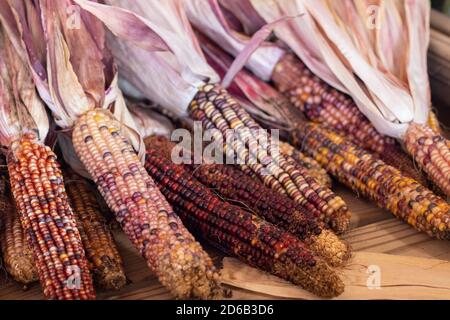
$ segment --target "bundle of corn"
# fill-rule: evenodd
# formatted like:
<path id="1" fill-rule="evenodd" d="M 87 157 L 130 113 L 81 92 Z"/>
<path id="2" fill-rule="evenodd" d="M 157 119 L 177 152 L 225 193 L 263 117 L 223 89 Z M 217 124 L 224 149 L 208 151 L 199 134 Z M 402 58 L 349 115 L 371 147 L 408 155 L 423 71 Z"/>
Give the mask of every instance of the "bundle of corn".
<path id="1" fill-rule="evenodd" d="M 280 152 L 285 155 L 289 157 L 288 160 L 293 165 L 299 165 L 305 168 L 318 182 L 327 187 L 331 187 L 332 183 L 331 179 L 324 168 L 316 161 L 312 158 L 307 156 L 288 143 L 286 142 L 280 142 Z"/>
<path id="2" fill-rule="evenodd" d="M 344 135 L 360 146 L 376 154 L 386 162 L 400 169 L 404 174 L 422 182 L 426 181 L 421 172 L 415 168 L 410 158 L 393 139 L 379 133 L 349 97 L 328 85 L 326 81 L 342 91 L 343 89 L 326 70 L 311 57 L 316 55 L 303 55 L 302 48 L 310 42 L 301 43 L 290 28 L 285 28 L 288 21 L 276 24 L 275 31 L 278 37 L 286 42 L 302 60 L 277 45 L 269 43 L 262 44 L 252 55 L 245 47 L 250 39 L 245 35 L 234 30 L 226 17 L 217 1 L 199 0 L 190 1 L 186 0 L 185 5 L 187 9 L 189 18 L 196 27 L 208 36 L 230 54 L 236 56 L 240 54 L 245 57 L 243 62 L 255 75 L 266 81 L 272 81 L 278 89 L 289 98 L 291 103 L 298 108 L 311 120 L 325 125 Z M 269 1 L 231 0 L 220 2 L 223 6 L 228 8 L 242 23 L 246 30 L 256 30 L 264 24 L 264 19 L 259 15 L 259 11 L 272 10 L 271 14 L 279 18 L 285 15 L 291 16 L 298 11 L 295 7 L 281 15 L 278 7 L 283 2 Z M 303 17 L 295 20 L 295 23 L 306 23 L 308 17 Z M 255 46 L 251 44 L 248 49 L 254 50 Z M 282 4 L 287 6 L 290 0 Z M 324 81 L 314 74 L 319 74 Z M 303 58 L 308 67 L 302 62 Z M 227 82 L 231 77 L 223 81 Z"/>
<path id="3" fill-rule="evenodd" d="M 280 110 L 274 110 L 271 106 L 271 102 L 277 99 L 279 94 L 270 86 L 259 80 L 245 70 L 241 70 L 230 85 L 228 90 L 236 100 L 250 108 L 253 103 L 258 104 L 261 109 L 271 109 L 276 113 Z M 320 183 L 331 188 L 331 180 L 324 169 L 313 159 L 308 157 L 294 148 L 286 142 L 279 142 L 280 151 L 286 158 L 288 162 L 295 166 L 299 165 L 308 170 L 309 174 L 313 177 Z M 224 77 L 232 63 L 231 57 L 225 53 L 212 43 L 202 34 L 197 33 L 202 49 L 205 53 L 207 61 L 222 78 Z M 256 112 L 253 107 L 254 112 L 253 116 L 259 122 L 270 124 L 272 118 L 265 112 Z M 264 96 L 259 95 L 260 92 L 264 93 Z"/>
<path id="4" fill-rule="evenodd" d="M 157 149 L 148 149 L 145 167 L 155 180 L 158 186 L 187 226 L 224 252 L 237 257 L 250 265 L 274 274 L 306 289 L 321 297 L 333 297 L 343 293 L 344 285 L 338 276 L 324 261 L 319 258 L 303 243 L 299 239 L 250 213 L 222 201 L 207 188 L 195 179 L 190 172 L 181 165 L 174 164 L 163 156 Z"/>
<path id="5" fill-rule="evenodd" d="M 432 129 L 436 134 L 442 135 L 442 130 L 438 119 L 436 114 L 432 111 L 431 110 L 427 123 L 428 127 Z"/>
<path id="6" fill-rule="evenodd" d="M 117 75 L 110 53 L 105 46 L 105 29 L 94 17 L 82 10 L 77 28 L 73 28 L 72 17 L 68 15 L 72 1 L 47 0 L 39 2 L 39 7 L 29 4 L 26 9 L 15 7 L 16 3 L 10 2 L 10 8 L 15 11 L 15 21 L 23 31 L 21 40 L 26 44 L 28 59 L 35 73 L 35 83 L 53 114 L 55 122 L 67 133 L 59 136 L 67 162 L 73 167 L 83 168 L 94 181 L 125 233 L 146 260 L 148 265 L 162 283 L 178 298 L 214 298 L 219 292 L 218 275 L 211 259 L 182 224 L 145 170 L 134 149 L 143 151 L 143 145 L 117 85 Z M 39 46 L 43 43 L 47 44 L 44 50 Z"/>
<path id="7" fill-rule="evenodd" d="M 91 277 L 78 230 L 65 190 L 61 171 L 55 155 L 52 150 L 41 142 L 46 136 L 48 128 L 48 118 L 43 104 L 37 95 L 35 86 L 33 84 L 30 71 L 27 67 L 25 50 L 17 44 L 17 29 L 13 29 L 12 13 L 2 7 L 1 13 L 3 26 L 0 36 L 0 74 L 1 113 L 0 126 L 0 144 L 8 149 L 7 161 L 12 192 L 24 231 L 29 243 L 44 294 L 48 299 L 94 299 L 95 295 Z"/>
<path id="8" fill-rule="evenodd" d="M 233 154 L 234 158 L 245 165 L 247 169 L 255 173 L 267 185 L 276 190 L 282 191 L 301 204 L 321 211 L 324 217 L 328 217 L 340 232 L 345 231 L 348 226 L 349 215 L 348 208 L 342 199 L 313 179 L 303 168 L 300 170 L 290 164 L 284 156 L 279 153 L 271 138 L 227 92 L 217 82 L 219 78 L 206 62 L 179 0 L 173 0 L 161 2 L 139 1 L 134 5 L 127 1 L 115 0 L 105 1 L 116 6 L 107 6 L 83 0 L 75 0 L 81 7 L 101 19 L 117 37 L 112 37 L 110 43 L 114 55 L 124 76 L 151 100 L 171 110 L 176 115 L 181 117 L 189 115 L 195 120 L 201 121 L 204 126 L 216 129 L 214 137 L 223 142 L 231 129 L 235 136 L 232 143 L 224 143 L 225 151 Z M 257 152 L 251 149 L 254 143 L 264 141 Z M 140 30 L 135 33 L 129 30 Z M 160 54 L 160 50 L 168 54 Z"/>
<path id="9" fill-rule="evenodd" d="M 117 290 L 123 287 L 126 283 L 126 277 L 123 267 L 123 263 L 112 234 L 107 225 L 103 217 L 93 189 L 88 182 L 67 167 L 64 171 L 65 184 L 68 196 L 73 209 L 75 217 L 87 258 L 90 263 L 95 282 L 102 288 L 108 290 L 112 289 Z"/>
<path id="10" fill-rule="evenodd" d="M 2 175 L 0 178 L 0 245 L 5 269 L 12 277 L 16 281 L 25 285 L 33 282 L 38 281 L 38 276 L 26 235 L 22 228 L 20 221 L 19 216 L 14 207 L 8 193 L 6 177 Z"/>
<path id="11" fill-rule="evenodd" d="M 284 15 L 303 14 L 302 19 L 292 19 L 275 27 L 275 33 L 296 52 L 314 73 L 336 88 L 351 95 L 355 104 L 379 132 L 401 141 L 420 168 L 424 170 L 430 180 L 434 183 L 448 196 L 450 195 L 450 143 L 441 135 L 432 131 L 427 124 L 430 118 L 431 107 L 427 65 L 427 52 L 430 35 L 430 3 L 425 1 L 382 1 L 374 23 L 385 24 L 387 28 L 366 28 L 367 14 L 372 3 L 361 1 L 348 1 L 345 6 L 340 2 L 333 2 L 322 0 L 313 3 L 305 0 L 292 0 L 267 2 L 250 0 L 253 8 L 267 21 L 273 21 Z M 393 155 L 383 149 L 381 156 L 391 160 Z M 293 65 L 288 63 L 288 67 L 279 72 L 286 73 Z M 309 85 L 307 95 L 313 91 Z"/>
<path id="12" fill-rule="evenodd" d="M 291 54 L 286 54 L 275 67 L 272 74 L 272 80 L 277 90 L 284 94 L 295 107 L 299 108 L 308 119 L 333 129 L 363 148 L 379 156 L 384 162 L 397 168 L 405 175 L 426 184 L 426 180 L 421 171 L 414 166 L 410 158 L 393 138 L 380 134 L 359 109 L 352 99 L 333 88 L 316 76 L 298 59 Z"/>
<path id="13" fill-rule="evenodd" d="M 346 138 L 329 129 L 318 124 L 307 122 L 295 113 L 283 96 L 278 96 L 278 101 L 272 99 L 273 107 L 262 109 L 270 115 L 271 121 L 267 124 L 272 127 L 278 118 L 278 128 L 285 131 L 291 138 L 292 144 L 314 159 L 339 181 L 350 187 L 357 193 L 368 197 L 381 207 L 390 210 L 397 217 L 407 222 L 419 230 L 427 233 L 431 236 L 441 239 L 448 239 L 450 227 L 450 206 L 444 200 L 437 196 L 413 179 L 405 176 L 397 169 L 384 163 L 384 162 Z M 247 108 L 250 113 L 258 113 L 262 111 L 256 103 Z M 257 87 L 253 86 L 254 94 L 258 93 Z M 261 95 L 267 94 L 265 90 Z"/>
<path id="14" fill-rule="evenodd" d="M 222 198 L 256 214 L 262 218 L 278 227 L 291 233 L 310 246 L 315 253 L 322 257 L 330 264 L 334 266 L 339 266 L 344 264 L 350 256 L 350 251 L 348 245 L 340 240 L 330 231 L 323 227 L 323 223 L 318 223 L 314 212 L 306 210 L 288 198 L 266 187 L 262 183 L 247 176 L 237 168 L 229 165 L 213 164 L 192 165 L 192 174 L 198 181 L 212 189 Z M 150 136 L 144 140 L 148 151 L 157 156 L 170 160 L 175 145 L 166 138 L 159 136 Z"/>

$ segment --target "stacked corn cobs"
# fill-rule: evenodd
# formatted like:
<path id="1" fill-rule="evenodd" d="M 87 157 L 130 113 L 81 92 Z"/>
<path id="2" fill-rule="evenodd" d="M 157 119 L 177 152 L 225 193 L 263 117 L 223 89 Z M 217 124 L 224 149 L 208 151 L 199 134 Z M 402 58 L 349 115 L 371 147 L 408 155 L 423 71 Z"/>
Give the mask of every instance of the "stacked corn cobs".
<path id="1" fill-rule="evenodd" d="M 450 205 L 444 200 L 413 179 L 405 176 L 397 169 L 384 163 L 365 150 L 347 140 L 333 131 L 312 123 L 302 123 L 293 133 L 293 143 L 301 148 L 320 163 L 341 182 L 361 194 L 371 199 L 381 207 L 388 209 L 397 217 L 403 220 L 419 230 L 425 232 L 434 238 L 450 240 Z"/>
<path id="2" fill-rule="evenodd" d="M 221 291 L 218 281 L 219 275 L 211 259 L 201 246 L 186 229 L 169 204 L 159 191 L 151 177 L 147 173 L 130 143 L 121 132 L 121 125 L 109 111 L 95 109 L 85 114 L 77 121 L 73 133 L 73 139 L 75 150 L 95 182 L 99 190 L 109 206 L 112 210 L 125 233 L 146 260 L 151 270 L 155 272 L 161 282 L 178 298 L 214 298 L 220 296 Z"/>
<path id="3" fill-rule="evenodd" d="M 206 84 L 200 88 L 190 105 L 189 110 L 191 117 L 195 120 L 201 121 L 204 127 L 208 129 L 217 129 L 221 132 L 214 131 L 214 138 L 218 140 L 227 135 L 228 130 L 233 129 L 239 137 L 230 145 L 236 152 L 237 159 L 244 160 L 246 164 L 242 166 L 244 170 L 257 176 L 268 186 L 275 190 L 285 194 L 298 203 L 313 211 L 317 212 L 318 217 L 338 233 L 344 232 L 348 229 L 350 218 L 350 213 L 347 206 L 343 200 L 329 189 L 310 176 L 306 169 L 300 166 L 293 166 L 285 155 L 281 154 L 274 149 L 274 144 L 271 137 L 262 133 L 260 125 L 256 123 L 237 101 L 230 96 L 228 92 L 218 85 Z M 258 141 L 263 141 L 267 138 L 264 150 L 255 152 L 258 163 L 250 163 L 249 140 Z M 227 152 L 227 144 L 224 144 Z"/>
<path id="4" fill-rule="evenodd" d="M 146 168 L 162 192 L 172 205 L 187 227 L 226 253 L 234 256 L 251 265 L 286 279 L 320 296 L 331 297 L 341 294 L 344 288 L 342 281 L 329 265 L 342 265 L 349 258 L 349 248 L 331 232 L 325 229 L 305 210 L 300 208 L 287 197 L 281 196 L 281 201 L 276 201 L 278 195 L 254 180 L 252 184 L 249 177 L 246 181 L 250 183 L 249 188 L 256 187 L 255 191 L 261 191 L 261 196 L 267 196 L 269 202 L 265 208 L 249 197 L 240 199 L 251 206 L 260 217 L 222 200 L 195 177 L 202 177 L 204 171 L 194 175 L 183 165 L 176 165 L 170 159 L 172 145 L 163 138 L 152 137 L 146 140 L 147 151 Z M 226 188 L 225 183 L 234 181 L 238 183 L 235 176 L 224 171 L 222 175 L 217 175 L 219 180 L 223 178 L 222 191 Z M 280 223 L 282 228 L 268 222 Z M 237 200 L 242 193 L 235 194 Z M 225 191 L 221 195 L 231 195 Z M 200 169 L 209 168 L 200 165 Z M 286 229 L 295 233 L 288 233 Z M 217 165 L 218 168 L 226 166 Z"/>
<path id="5" fill-rule="evenodd" d="M 276 88 L 288 98 L 290 102 L 304 114 L 311 121 L 322 124 L 326 127 L 334 130 L 361 147 L 378 156 L 386 163 L 397 168 L 405 175 L 425 185 L 426 180 L 421 171 L 417 169 L 412 160 L 393 139 L 379 133 L 366 117 L 362 113 L 351 98 L 331 87 L 325 82 L 313 74 L 301 61 L 291 54 L 285 54 L 273 71 L 272 79 Z M 432 114 L 430 121 L 434 120 Z"/>
<path id="6" fill-rule="evenodd" d="M 25 285 L 27 285 L 38 280 L 37 270 L 34 264 L 32 253 L 28 244 L 28 240 L 26 235 L 22 228 L 18 214 L 10 197 L 6 174 L 0 175 L 0 244 L 4 267 L 14 280 Z"/>

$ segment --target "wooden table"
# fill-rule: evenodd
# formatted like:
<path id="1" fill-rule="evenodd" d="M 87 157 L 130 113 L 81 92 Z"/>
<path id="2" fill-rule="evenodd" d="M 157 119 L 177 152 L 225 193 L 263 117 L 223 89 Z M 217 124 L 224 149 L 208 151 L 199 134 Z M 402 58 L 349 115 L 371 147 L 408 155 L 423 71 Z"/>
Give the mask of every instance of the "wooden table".
<path id="1" fill-rule="evenodd" d="M 364 199 L 359 198 L 345 187 L 338 185 L 333 189 L 345 199 L 352 212 L 351 230 L 344 238 L 351 243 L 355 256 L 348 266 L 341 271 L 347 285 L 346 290 L 340 299 L 378 299 L 382 298 L 397 299 L 419 298 L 426 299 L 438 298 L 450 299 L 450 242 L 431 239 L 427 235 L 418 232 L 408 225 L 396 219 L 388 212 L 377 207 Z M 233 299 L 316 298 L 306 292 L 277 278 L 248 267 L 233 259 L 225 258 L 224 278 L 233 290 Z M 171 294 L 160 285 L 143 260 L 121 232 L 114 232 L 125 263 L 126 272 L 131 282 L 120 291 L 98 292 L 98 299 L 172 299 Z M 3 274 L 0 286 L 0 299 L 18 299 L 22 300 L 43 298 L 39 285 L 35 284 L 25 292 L 19 284 L 7 280 Z M 370 289 L 359 283 L 364 283 L 366 264 L 381 265 L 382 290 Z M 209 246 L 204 246 L 217 261 L 223 258 L 218 252 Z M 389 283 L 398 279 L 406 283 Z"/>

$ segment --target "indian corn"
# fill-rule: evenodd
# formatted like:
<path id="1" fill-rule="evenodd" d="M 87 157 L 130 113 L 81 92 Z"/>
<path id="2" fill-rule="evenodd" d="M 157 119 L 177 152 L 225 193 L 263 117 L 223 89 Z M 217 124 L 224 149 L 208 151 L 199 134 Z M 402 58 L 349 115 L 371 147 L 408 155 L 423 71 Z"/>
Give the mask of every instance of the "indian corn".
<path id="1" fill-rule="evenodd" d="M 223 199 L 240 206 L 256 214 L 276 226 L 293 234 L 306 243 L 319 255 L 332 265 L 337 266 L 347 261 L 350 255 L 350 250 L 346 243 L 341 241 L 330 231 L 325 228 L 322 223 L 317 222 L 317 218 L 313 212 L 305 209 L 287 197 L 265 186 L 258 181 L 249 177 L 236 167 L 230 165 L 212 164 L 192 165 L 192 173 L 197 180 L 213 190 Z M 145 140 L 147 148 L 151 153 L 169 160 L 174 144 L 164 137 L 160 136 L 151 136 Z"/>
<path id="2" fill-rule="evenodd" d="M 307 246 L 294 236 L 284 231 L 248 212 L 222 201 L 207 188 L 199 182 L 181 165 L 176 165 L 159 154 L 154 152 L 150 149 L 147 154 L 146 163 L 146 168 L 155 181 L 162 192 L 172 204 L 175 210 L 187 226 L 227 254 L 235 256 L 252 266 L 259 268 L 292 282 L 322 297 L 333 297 L 343 293 L 344 285 L 337 274 L 321 259 L 314 256 Z"/>
<path id="3" fill-rule="evenodd" d="M 100 208 L 93 189 L 88 182 L 68 168 L 65 172 L 65 184 L 68 196 L 73 209 L 78 229 L 80 232 L 82 242 L 85 249 L 87 258 L 90 263 L 95 282 L 101 287 L 108 290 L 113 289 L 117 290 L 123 287 L 126 283 L 126 277 L 123 267 L 123 263 L 112 234 L 107 225 L 105 219 L 102 215 Z"/>
<path id="4" fill-rule="evenodd" d="M 431 128 L 424 125 L 414 124 L 409 126 L 406 136 L 405 144 L 408 151 L 419 164 L 421 164 L 422 168 L 427 174 L 436 186 L 438 186 L 446 195 L 450 195 L 450 151 L 448 141 L 441 135 L 437 133 Z"/>
<path id="5" fill-rule="evenodd" d="M 28 245 L 28 239 L 26 239 L 26 235 L 22 228 L 18 214 L 15 209 L 9 196 L 7 189 L 7 181 L 5 176 L 0 176 L 0 245 L 4 263 L 4 267 L 14 280 L 25 285 L 39 280 L 35 264 L 34 263 L 31 251 Z"/>
<path id="6" fill-rule="evenodd" d="M 312 158 L 307 156 L 288 143 L 286 142 L 280 142 L 280 152 L 285 155 L 289 157 L 288 159 L 293 165 L 297 164 L 305 168 L 310 174 L 313 177 L 320 183 L 325 186 L 331 187 L 332 183 L 331 179 L 324 168 L 322 168 L 320 164 Z"/>
<path id="7" fill-rule="evenodd" d="M 441 127 L 439 121 L 435 112 L 431 111 L 430 111 L 427 124 L 436 134 L 441 134 L 442 136 L 442 132 Z"/>
<path id="8" fill-rule="evenodd" d="M 24 230 L 27 235 L 39 276 L 40 282 L 45 296 L 50 299 L 95 299 L 95 294 L 88 264 L 73 214 L 67 198 L 62 174 L 55 155 L 50 148 L 37 142 L 36 137 L 33 133 L 29 133 L 12 143 L 8 157 L 8 167 L 11 184 L 11 188 Z"/>
<path id="9" fill-rule="evenodd" d="M 330 221 L 331 228 L 337 232 L 343 232 L 348 228 L 350 214 L 347 206 L 341 198 L 312 178 L 304 168 L 294 166 L 282 155 L 277 150 L 269 135 L 265 148 L 259 148 L 256 163 L 249 163 L 249 146 L 246 140 L 263 141 L 267 137 L 263 135 L 261 128 L 239 104 L 223 89 L 219 85 L 207 84 L 200 88 L 197 94 L 192 101 L 189 109 L 192 119 L 201 121 L 205 127 L 218 129 L 223 136 L 227 135 L 227 130 L 233 129 L 239 136 L 231 146 L 237 153 L 237 158 L 245 161 L 243 167 L 254 172 L 265 184 L 275 190 L 285 193 L 293 200 L 308 208 L 321 211 L 324 219 Z"/>
<path id="10" fill-rule="evenodd" d="M 183 225 L 142 165 L 131 145 L 120 131 L 121 125 L 108 111 L 94 109 L 81 116 L 74 127 L 73 140 L 75 150 L 95 182 L 111 210 L 115 213 L 117 219 L 125 233 L 146 260 L 150 268 L 158 277 L 161 283 L 165 286 L 178 298 L 214 298 L 219 294 L 218 274 L 210 258 Z"/>
<path id="11" fill-rule="evenodd" d="M 310 123 L 301 123 L 293 133 L 293 143 L 315 159 L 340 181 L 359 193 L 371 199 L 381 207 L 389 210 L 397 217 L 408 223 L 417 229 L 439 239 L 450 239 L 450 207 L 448 203 L 411 178 L 402 175 L 399 170 L 386 164 L 366 151 L 330 130 L 323 128 L 318 124 Z"/>

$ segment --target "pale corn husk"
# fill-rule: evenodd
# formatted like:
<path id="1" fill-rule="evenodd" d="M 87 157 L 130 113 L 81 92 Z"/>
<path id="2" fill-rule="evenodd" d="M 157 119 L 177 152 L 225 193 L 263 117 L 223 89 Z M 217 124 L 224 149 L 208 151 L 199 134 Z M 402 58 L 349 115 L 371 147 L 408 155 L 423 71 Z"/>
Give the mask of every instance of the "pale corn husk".
<path id="1" fill-rule="evenodd" d="M 179 117 L 187 116 L 187 108 L 200 87 L 207 82 L 216 83 L 219 79 L 217 75 L 207 64 L 196 40 L 190 25 L 181 6 L 181 2 L 176 0 L 158 2 L 141 0 L 135 1 L 111 0 L 105 1 L 110 5 L 103 5 L 83 0 L 75 0 L 83 9 L 93 14 L 105 24 L 115 36 L 108 37 L 108 42 L 119 66 L 120 72 L 133 86 L 154 102 L 168 109 Z"/>
<path id="2" fill-rule="evenodd" d="M 103 24 L 86 12 L 80 10 L 76 11 L 71 0 L 47 0 L 36 3 L 22 3 L 14 1 L 10 2 L 8 7 L 2 4 L 5 10 L 10 10 L 2 14 L 2 20 L 6 20 L 10 29 L 15 31 L 20 37 L 15 46 L 26 48 L 26 59 L 33 72 L 33 77 L 40 95 L 52 112 L 56 124 L 63 129 L 63 133 L 59 135 L 59 139 L 65 160 L 80 174 L 88 176 L 83 167 L 73 152 L 70 136 L 70 129 L 81 115 L 95 108 L 109 109 L 123 125 L 122 131 L 129 139 L 143 161 L 145 151 L 145 147 L 133 120 L 127 108 L 122 94 L 118 86 L 118 76 L 111 55 L 105 46 L 106 36 Z M 42 40 L 45 45 L 42 49 Z"/>

